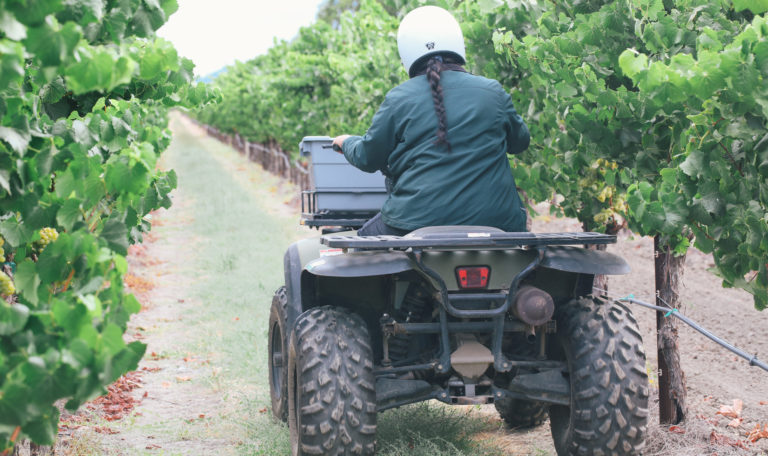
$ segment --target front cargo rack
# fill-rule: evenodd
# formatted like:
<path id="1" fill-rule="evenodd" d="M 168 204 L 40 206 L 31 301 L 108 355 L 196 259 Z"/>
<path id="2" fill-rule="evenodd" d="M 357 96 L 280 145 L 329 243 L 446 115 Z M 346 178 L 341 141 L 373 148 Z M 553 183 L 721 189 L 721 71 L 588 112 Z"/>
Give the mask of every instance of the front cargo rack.
<path id="1" fill-rule="evenodd" d="M 422 236 L 418 235 L 394 236 L 371 236 L 325 235 L 321 237 L 321 243 L 333 248 L 347 249 L 352 248 L 384 250 L 392 249 L 396 250 L 417 249 L 475 249 L 479 248 L 496 249 L 523 247 L 554 246 L 597 245 L 616 244 L 616 236 L 592 232 L 556 233 L 504 232 L 443 232 L 441 233 L 426 233 Z"/>
<path id="2" fill-rule="evenodd" d="M 322 209 L 318 201 L 339 195 L 344 196 L 342 193 L 323 193 L 315 191 L 301 191 L 301 223 L 306 226 L 313 227 L 319 227 L 338 226 L 350 229 L 357 229 L 363 226 L 365 222 L 377 214 L 378 209 L 370 210 L 344 211 L 340 210 Z"/>
<path id="3" fill-rule="evenodd" d="M 364 172 L 351 165 L 342 154 L 333 151 L 332 138 L 325 136 L 308 136 L 303 138 L 299 146 L 302 156 L 309 158 L 309 188 L 301 193 L 301 223 L 306 226 L 318 228 L 325 227 L 338 227 L 342 229 L 357 229 L 380 211 L 387 198 L 385 178 L 381 172 L 371 173 Z"/>

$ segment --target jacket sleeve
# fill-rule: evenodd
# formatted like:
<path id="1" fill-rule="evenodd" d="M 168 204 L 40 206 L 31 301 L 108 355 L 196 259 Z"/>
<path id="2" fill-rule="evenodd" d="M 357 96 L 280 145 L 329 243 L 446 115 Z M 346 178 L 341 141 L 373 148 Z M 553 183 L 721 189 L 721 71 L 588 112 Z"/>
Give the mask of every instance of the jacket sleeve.
<path id="1" fill-rule="evenodd" d="M 503 108 L 503 114 L 505 117 L 505 123 L 507 139 L 507 154 L 517 154 L 527 149 L 530 143 L 530 134 L 526 125 L 522 119 L 517 113 L 514 107 L 510 95 L 505 93 L 505 102 Z"/>
<path id="2" fill-rule="evenodd" d="M 394 107 L 390 97 L 386 97 L 373 118 L 371 126 L 364 136 L 351 136 L 344 141 L 342 150 L 349 163 L 363 171 L 372 173 L 378 170 L 385 170 L 390 153 L 395 149 L 397 143 Z"/>

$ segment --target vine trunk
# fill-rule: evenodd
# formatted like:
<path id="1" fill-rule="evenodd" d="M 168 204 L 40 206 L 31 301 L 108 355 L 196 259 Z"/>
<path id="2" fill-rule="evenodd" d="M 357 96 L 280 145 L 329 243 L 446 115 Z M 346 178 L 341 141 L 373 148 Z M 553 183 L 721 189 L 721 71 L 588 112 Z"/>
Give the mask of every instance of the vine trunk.
<path id="1" fill-rule="evenodd" d="M 677 424 L 683 421 L 687 414 L 685 376 L 680 364 L 680 357 L 678 343 L 678 331 L 675 318 L 671 318 L 670 313 L 657 312 L 656 319 L 657 325 L 659 403 L 660 422 L 664 424 Z M 675 311 L 680 306 L 679 289 L 684 270 L 685 255 L 674 256 L 669 247 L 662 244 L 660 237 L 656 235 L 654 242 L 656 296 L 656 305 L 663 307 L 669 307 Z"/>

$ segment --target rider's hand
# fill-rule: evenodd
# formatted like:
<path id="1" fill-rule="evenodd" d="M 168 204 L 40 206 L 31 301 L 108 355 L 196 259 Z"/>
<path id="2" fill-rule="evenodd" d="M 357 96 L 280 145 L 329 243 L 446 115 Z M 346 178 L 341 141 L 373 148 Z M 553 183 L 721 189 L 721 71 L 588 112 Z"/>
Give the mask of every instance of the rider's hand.
<path id="1" fill-rule="evenodd" d="M 342 153 L 341 150 L 343 143 L 350 135 L 341 135 L 333 139 L 333 145 L 338 147 L 334 147 L 334 148 L 338 153 Z"/>

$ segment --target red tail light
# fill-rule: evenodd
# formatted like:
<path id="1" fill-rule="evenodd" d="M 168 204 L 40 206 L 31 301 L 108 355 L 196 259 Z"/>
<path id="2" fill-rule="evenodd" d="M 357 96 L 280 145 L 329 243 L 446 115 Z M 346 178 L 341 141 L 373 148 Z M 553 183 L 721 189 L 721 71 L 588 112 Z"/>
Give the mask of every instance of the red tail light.
<path id="1" fill-rule="evenodd" d="M 486 266 L 473 266 L 469 267 L 461 266 L 456 269 L 457 282 L 460 288 L 465 289 L 486 288 L 488 285 L 490 273 L 490 267 Z"/>

